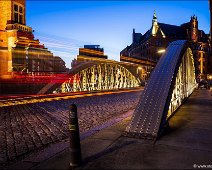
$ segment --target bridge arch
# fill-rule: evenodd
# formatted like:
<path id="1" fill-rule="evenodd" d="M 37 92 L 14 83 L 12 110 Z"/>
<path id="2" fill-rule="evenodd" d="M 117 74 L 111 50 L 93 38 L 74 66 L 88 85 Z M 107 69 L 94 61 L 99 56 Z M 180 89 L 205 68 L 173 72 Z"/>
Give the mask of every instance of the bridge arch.
<path id="1" fill-rule="evenodd" d="M 179 40 L 173 42 L 167 47 L 166 51 L 157 64 L 151 75 L 137 106 L 135 110 L 130 123 L 127 127 L 125 131 L 125 135 L 132 137 L 150 139 L 156 139 L 161 133 L 168 120 L 171 116 L 176 110 L 183 102 L 193 91 L 197 86 L 195 75 L 195 71 L 193 57 L 192 52 L 186 40 Z"/>
<path id="2" fill-rule="evenodd" d="M 140 80 L 131 72 L 123 66 L 119 64 L 117 63 L 119 62 L 95 62 L 97 63 L 91 62 L 86 62 L 72 69 L 68 75 L 70 77 L 63 79 L 64 78 L 60 78 L 58 79 L 62 79 L 63 83 L 50 83 L 43 88 L 39 93 L 60 93 L 72 92 L 85 91 L 108 90 L 116 89 L 131 88 L 140 86 Z"/>

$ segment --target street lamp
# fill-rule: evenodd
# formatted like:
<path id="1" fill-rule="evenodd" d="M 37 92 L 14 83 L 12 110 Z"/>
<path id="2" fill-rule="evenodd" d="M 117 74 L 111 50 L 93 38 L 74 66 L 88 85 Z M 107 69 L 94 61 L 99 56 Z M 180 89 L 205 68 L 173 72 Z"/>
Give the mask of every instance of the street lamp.
<path id="1" fill-rule="evenodd" d="M 26 69 L 28 74 L 29 70 L 28 67 L 29 65 L 29 59 L 28 54 L 28 50 L 31 44 L 30 42 L 25 48 L 26 52 Z"/>
<path id="2" fill-rule="evenodd" d="M 141 81 L 142 78 L 142 74 L 141 76 L 142 72 L 142 67 L 138 66 L 137 69 L 137 76 Z"/>
<path id="3" fill-rule="evenodd" d="M 139 74 L 139 70 L 143 69 L 139 66 L 137 69 L 137 74 Z"/>
<path id="4" fill-rule="evenodd" d="M 167 50 L 163 49 L 161 49 L 156 52 L 160 54 L 165 52 Z"/>

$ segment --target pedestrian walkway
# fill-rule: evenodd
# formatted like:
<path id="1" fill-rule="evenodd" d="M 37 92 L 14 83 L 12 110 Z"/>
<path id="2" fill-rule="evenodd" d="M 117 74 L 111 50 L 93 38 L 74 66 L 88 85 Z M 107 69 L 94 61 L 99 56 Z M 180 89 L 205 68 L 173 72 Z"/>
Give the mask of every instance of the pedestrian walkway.
<path id="1" fill-rule="evenodd" d="M 170 129 L 154 144 L 150 141 L 146 141 L 139 139 L 130 138 L 122 136 L 125 129 L 130 120 L 130 117 L 125 118 L 124 120 L 102 130 L 89 137 L 88 137 L 81 141 L 83 164 L 76 169 L 154 169 L 190 169 L 202 167 L 212 167 L 212 114 L 212 90 L 200 89 L 202 90 L 196 90 L 184 104 L 180 108 L 172 118 L 170 121 Z M 56 154 L 48 160 L 43 161 L 38 164 L 30 165 L 31 169 L 69 169 L 70 154 L 69 149 L 65 149 L 62 153 Z M 25 164 L 25 169 L 28 169 Z M 33 162 L 28 161 L 29 164 Z"/>

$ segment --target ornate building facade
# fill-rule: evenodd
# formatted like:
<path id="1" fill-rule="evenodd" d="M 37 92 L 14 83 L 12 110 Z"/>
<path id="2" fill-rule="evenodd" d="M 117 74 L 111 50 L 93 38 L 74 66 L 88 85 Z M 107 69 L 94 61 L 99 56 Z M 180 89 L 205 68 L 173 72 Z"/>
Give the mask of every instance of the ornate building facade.
<path id="1" fill-rule="evenodd" d="M 189 22 L 183 24 L 179 26 L 161 23 L 158 22 L 157 17 L 155 12 L 152 21 L 152 25 L 150 29 L 143 35 L 139 33 L 135 33 L 135 29 L 133 29 L 132 40 L 132 44 L 124 49 L 120 52 L 120 60 L 123 61 L 135 63 L 140 64 L 141 66 L 144 79 L 148 79 L 150 73 L 153 69 L 160 58 L 165 51 L 166 47 L 168 46 L 170 42 L 181 39 L 185 39 L 189 41 L 194 56 L 195 62 L 196 73 L 199 78 L 206 78 L 206 75 L 210 73 L 210 69 L 212 65 L 212 59 L 210 56 L 210 49 L 209 34 L 205 34 L 204 30 L 198 30 L 198 21 L 196 16 L 192 16 Z"/>
<path id="2" fill-rule="evenodd" d="M 39 40 L 34 38 L 33 32 L 32 28 L 26 25 L 26 5 L 25 0 L 1 0 L 0 3 L 0 63 L 0 77 L 2 78 L 7 77 L 11 77 L 13 73 L 24 73 L 37 74 L 48 72 L 54 72 L 54 68 L 55 62 L 63 62 L 61 58 L 54 59 L 53 55 L 44 45 L 39 42 Z M 65 69 L 65 64 L 63 66 L 60 71 Z"/>

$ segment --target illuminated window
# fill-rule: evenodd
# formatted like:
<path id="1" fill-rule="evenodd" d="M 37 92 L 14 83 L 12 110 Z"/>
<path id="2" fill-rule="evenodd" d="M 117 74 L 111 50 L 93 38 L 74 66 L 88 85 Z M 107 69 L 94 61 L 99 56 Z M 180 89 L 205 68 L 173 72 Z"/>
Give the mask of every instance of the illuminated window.
<path id="1" fill-rule="evenodd" d="M 15 23 L 19 23 L 23 24 L 24 20 L 24 17 L 23 6 L 18 4 L 14 4 L 14 21 Z"/>

